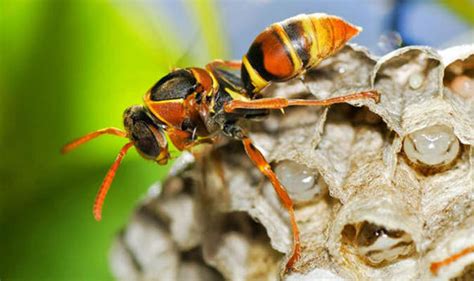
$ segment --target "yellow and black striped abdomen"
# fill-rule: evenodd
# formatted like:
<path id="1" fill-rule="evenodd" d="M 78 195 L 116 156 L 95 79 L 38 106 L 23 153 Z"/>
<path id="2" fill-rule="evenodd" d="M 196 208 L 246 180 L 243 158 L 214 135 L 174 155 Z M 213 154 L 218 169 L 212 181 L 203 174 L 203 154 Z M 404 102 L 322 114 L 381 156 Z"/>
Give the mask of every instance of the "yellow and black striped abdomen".
<path id="1" fill-rule="evenodd" d="M 332 55 L 354 36 L 359 33 L 360 29 L 338 17 L 322 14 L 314 14 L 308 15 L 302 14 L 272 25 L 257 36 L 242 60 L 242 80 L 247 91 L 251 95 L 260 91 L 271 82 L 285 81 L 294 77 L 315 66 L 322 60 Z"/>

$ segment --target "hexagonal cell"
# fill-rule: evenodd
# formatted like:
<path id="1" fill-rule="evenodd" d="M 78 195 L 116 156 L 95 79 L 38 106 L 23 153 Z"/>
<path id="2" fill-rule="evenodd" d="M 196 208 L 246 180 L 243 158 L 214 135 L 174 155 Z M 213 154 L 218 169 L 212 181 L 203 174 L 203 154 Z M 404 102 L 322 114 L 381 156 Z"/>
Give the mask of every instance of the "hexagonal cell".
<path id="1" fill-rule="evenodd" d="M 463 60 L 457 60 L 452 63 L 446 67 L 443 82 L 446 87 L 450 88 L 453 92 L 457 94 L 461 97 L 465 99 L 474 99 L 474 54 Z"/>
<path id="2" fill-rule="evenodd" d="M 279 161 L 275 166 L 275 172 L 280 181 L 286 189 L 292 199 L 296 202 L 306 202 L 319 197 L 324 193 L 326 189 L 325 184 L 321 181 L 319 173 L 315 169 L 311 169 L 305 165 L 289 160 Z"/>
<path id="3" fill-rule="evenodd" d="M 255 221 L 245 212 L 231 212 L 215 218 L 212 226 L 206 232 L 206 238 L 204 242 L 202 251 L 204 260 L 207 264 L 212 266 L 223 275 L 225 280 L 274 280 L 278 279 L 279 261 L 283 256 L 270 247 L 269 239 L 263 226 Z"/>
<path id="4" fill-rule="evenodd" d="M 345 225 L 341 234 L 343 241 L 343 247 L 348 248 L 352 248 L 355 254 L 367 264 L 375 267 L 384 266 L 393 263 L 410 256 L 415 252 L 415 244 L 410 235 L 402 230 L 394 229 L 390 229 L 384 226 L 371 223 L 367 221 L 363 221 L 353 224 L 349 224 Z"/>
<path id="5" fill-rule="evenodd" d="M 424 174 L 432 174 L 446 170 L 453 166 L 460 155 L 462 151 L 462 147 L 458 139 L 454 134 L 452 129 L 443 125 L 434 125 L 413 132 L 407 135 L 403 141 L 403 152 L 412 167 Z"/>
<path id="6" fill-rule="evenodd" d="M 261 123 L 243 123 L 256 146 L 261 150 L 294 201 L 296 218 L 300 231 L 302 252 L 300 260 L 295 265 L 292 280 L 311 280 L 325 276 L 344 278 L 348 280 L 414 280 L 439 279 L 472 280 L 474 251 L 448 264 L 444 262 L 471 245 L 472 229 L 460 231 L 474 223 L 459 224 L 472 210 L 472 167 L 473 163 L 472 103 L 464 98 L 471 92 L 473 53 L 454 51 L 449 59 L 430 47 L 410 47 L 399 49 L 381 58 L 375 58 L 359 47 L 349 46 L 304 75 L 286 83 L 276 83 L 267 88 L 265 96 L 280 96 L 290 98 L 326 98 L 366 89 L 376 89 L 383 95 L 379 104 L 368 101 L 336 105 L 329 108 L 301 107 L 288 108 L 284 115 L 276 111 Z M 196 184 L 191 184 L 179 178 L 182 170 L 172 172 L 173 177 L 165 184 L 154 212 L 164 235 L 174 250 L 166 260 L 175 263 L 171 273 L 182 278 L 208 278 L 209 273 L 218 278 L 268 280 L 284 279 L 285 254 L 291 249 L 292 238 L 288 216 L 270 184 L 251 163 L 239 143 L 223 141 L 216 146 L 203 151 L 186 173 Z M 139 264 L 128 255 L 128 247 L 117 253 L 125 256 L 127 275 L 143 274 L 135 265 L 146 266 L 141 255 L 136 255 Z M 141 246 L 139 250 L 146 253 L 152 243 L 136 234 L 132 246 Z M 195 223 L 184 225 L 183 214 L 193 214 Z M 430 269 L 431 263 L 443 263 L 435 274 Z M 175 235 L 177 228 L 184 232 Z"/>

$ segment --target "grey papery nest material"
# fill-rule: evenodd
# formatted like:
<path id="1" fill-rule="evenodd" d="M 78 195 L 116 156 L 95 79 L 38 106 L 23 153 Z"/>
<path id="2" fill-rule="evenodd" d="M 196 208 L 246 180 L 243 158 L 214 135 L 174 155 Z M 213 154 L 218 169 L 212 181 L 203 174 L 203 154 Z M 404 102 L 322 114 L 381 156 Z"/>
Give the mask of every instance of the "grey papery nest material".
<path id="1" fill-rule="evenodd" d="M 474 86 L 474 45 L 462 46 L 440 51 L 425 47 L 410 47 L 397 50 L 381 58 L 372 57 L 364 48 L 351 45 L 298 79 L 282 84 L 274 84 L 265 90 L 267 95 L 291 97 L 309 97 L 308 90 L 317 98 L 321 99 L 367 89 L 377 89 L 382 96 L 379 104 L 369 100 L 334 106 L 330 108 L 297 107 L 286 110 L 285 115 L 278 111 L 262 122 L 248 124 L 252 138 L 272 164 L 278 176 L 296 203 L 296 216 L 301 233 L 302 254 L 292 273 L 284 274 L 285 256 L 291 249 L 292 238 L 287 213 L 280 203 L 272 187 L 249 161 L 240 143 L 225 141 L 213 147 L 202 147 L 197 158 L 186 152 L 178 160 L 160 190 L 149 195 L 138 206 L 129 223 L 117 237 L 110 256 L 112 270 L 116 278 L 122 280 L 277 280 L 305 280 L 326 279 L 367 280 L 472 279 L 474 274 L 474 250 L 448 262 L 441 262 L 466 249 L 474 249 Z"/>

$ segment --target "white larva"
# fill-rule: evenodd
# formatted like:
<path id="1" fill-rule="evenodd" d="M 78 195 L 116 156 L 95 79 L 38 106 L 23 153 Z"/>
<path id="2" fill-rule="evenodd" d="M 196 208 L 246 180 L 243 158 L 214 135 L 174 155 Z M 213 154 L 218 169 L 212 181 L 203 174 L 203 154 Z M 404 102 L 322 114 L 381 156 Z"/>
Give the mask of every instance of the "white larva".
<path id="1" fill-rule="evenodd" d="M 406 136 L 403 142 L 403 150 L 410 161 L 415 164 L 430 166 L 442 166 L 451 164 L 456 159 L 459 154 L 460 148 L 460 144 L 458 139 L 454 134 L 452 129 L 443 125 L 435 125 L 414 132 Z"/>
<path id="2" fill-rule="evenodd" d="M 312 199 L 322 193 L 322 188 L 317 184 L 319 176 L 316 171 L 311 169 L 304 165 L 299 164 L 293 161 L 286 160 L 278 163 L 275 168 L 275 172 L 283 185 L 287 190 L 291 198 L 296 201 L 307 201 Z"/>
<path id="3" fill-rule="evenodd" d="M 354 225 L 346 225 L 345 229 L 352 228 L 355 232 L 353 237 L 347 237 L 355 249 L 358 256 L 367 263 L 372 266 L 379 266 L 383 264 L 389 264 L 408 256 L 414 253 L 415 249 L 414 242 L 408 233 L 400 230 L 390 230 L 385 227 L 365 221 Z"/>

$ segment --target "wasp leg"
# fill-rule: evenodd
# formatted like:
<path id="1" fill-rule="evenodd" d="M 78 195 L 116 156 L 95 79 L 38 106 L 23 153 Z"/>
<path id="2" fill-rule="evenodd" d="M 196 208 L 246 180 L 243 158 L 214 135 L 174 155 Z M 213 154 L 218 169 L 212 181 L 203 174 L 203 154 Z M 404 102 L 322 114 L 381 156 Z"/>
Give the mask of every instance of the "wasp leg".
<path id="1" fill-rule="evenodd" d="M 474 252 L 474 246 L 472 246 L 466 248 L 455 254 L 441 261 L 436 262 L 432 263 L 430 267 L 430 271 L 436 276 L 440 268 L 448 265 L 463 257 L 464 256 Z"/>
<path id="2" fill-rule="evenodd" d="M 224 108 L 225 112 L 230 113 L 238 109 L 283 109 L 290 106 L 326 106 L 339 103 L 343 103 L 349 101 L 372 98 L 375 102 L 379 102 L 381 96 L 375 91 L 364 91 L 343 96 L 331 98 L 323 100 L 292 99 L 280 98 L 266 98 L 246 101 L 240 100 L 233 100 L 225 104 Z"/>
<path id="3" fill-rule="evenodd" d="M 109 127 L 92 132 L 82 137 L 78 138 L 67 144 L 61 149 L 61 153 L 65 154 L 69 152 L 79 146 L 85 143 L 102 135 L 106 134 L 115 135 L 121 137 L 127 137 L 127 133 L 122 130 L 116 128 L 110 127 Z"/>
<path id="4" fill-rule="evenodd" d="M 114 178 L 117 170 L 123 158 L 129 149 L 134 145 L 131 141 L 123 146 L 118 155 L 116 159 L 107 173 L 97 194 L 94 203 L 93 208 L 93 212 L 94 218 L 98 221 L 100 221 L 102 216 L 102 209 L 106 196 Z"/>
<path id="5" fill-rule="evenodd" d="M 190 150 L 194 147 L 201 144 L 214 144 L 216 138 L 214 137 L 208 137 L 204 138 L 201 138 L 196 140 L 189 143 L 184 146 L 184 150 Z"/>
<path id="6" fill-rule="evenodd" d="M 169 138 L 175 147 L 180 151 L 186 150 L 190 150 L 194 147 L 198 145 L 206 143 L 212 144 L 216 141 L 216 136 L 200 138 L 198 139 L 194 139 L 193 134 L 189 132 L 173 128 L 166 128 L 166 132 Z"/>
<path id="7" fill-rule="evenodd" d="M 186 150 L 192 146 L 193 142 L 192 138 L 192 134 L 186 131 L 181 130 L 170 127 L 166 129 L 166 132 L 169 138 L 175 147 L 180 151 Z"/>
<path id="8" fill-rule="evenodd" d="M 263 174 L 269 179 L 281 201 L 284 206 L 288 211 L 290 219 L 293 236 L 293 247 L 291 256 L 288 261 L 286 265 L 286 269 L 287 271 L 291 269 L 300 256 L 301 250 L 300 246 L 299 231 L 296 221 L 293 207 L 293 203 L 287 192 L 280 182 L 271 168 L 269 164 L 259 150 L 256 148 L 248 137 L 244 137 L 242 140 L 245 150 L 247 154 L 253 163 L 260 171 Z"/>

